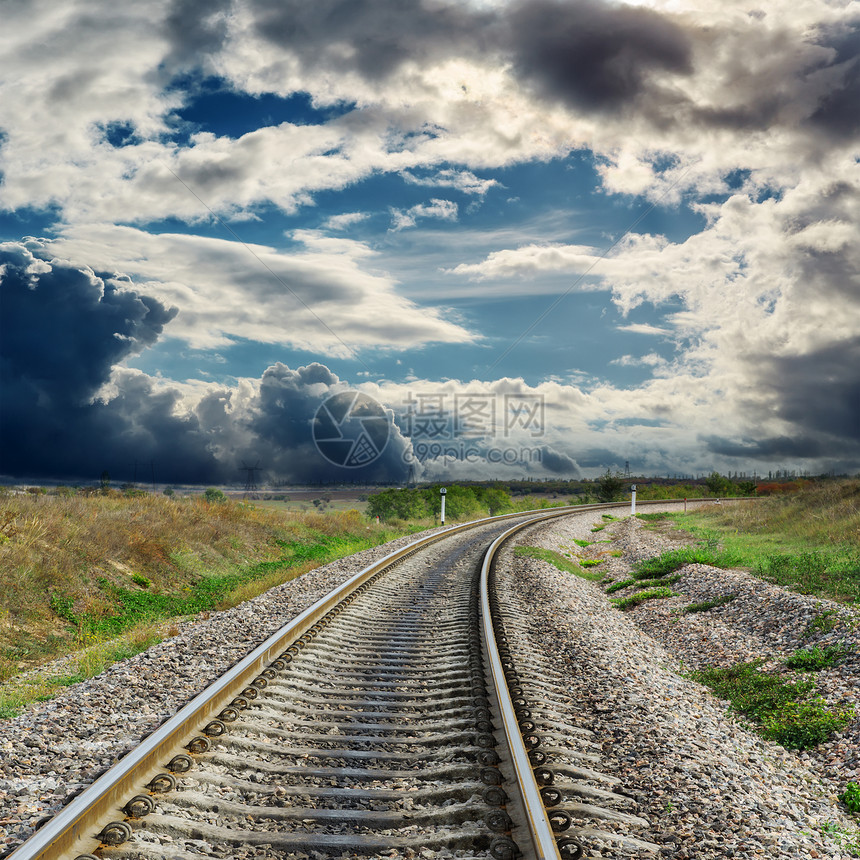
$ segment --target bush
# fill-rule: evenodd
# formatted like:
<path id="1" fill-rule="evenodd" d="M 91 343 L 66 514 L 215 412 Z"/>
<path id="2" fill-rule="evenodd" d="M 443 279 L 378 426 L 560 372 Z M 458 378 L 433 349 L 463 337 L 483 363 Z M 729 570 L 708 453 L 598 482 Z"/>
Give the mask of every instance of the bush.
<path id="1" fill-rule="evenodd" d="M 853 708 L 843 708 L 828 710 L 823 699 L 818 698 L 810 700 L 786 702 L 765 715 L 762 720 L 764 736 L 779 743 L 787 749 L 806 749 L 827 740 L 832 733 L 844 727 L 854 716 Z"/>
<path id="2" fill-rule="evenodd" d="M 597 498 L 600 502 L 607 503 L 619 500 L 624 495 L 625 480 L 624 476 L 618 472 L 612 474 L 608 468 L 606 473 L 596 480 L 596 494 Z"/>
<path id="3" fill-rule="evenodd" d="M 205 489 L 204 496 L 205 501 L 209 503 L 220 503 L 226 501 L 227 497 L 221 490 L 213 487 Z"/>
<path id="4" fill-rule="evenodd" d="M 790 749 L 805 749 L 826 740 L 832 732 L 843 728 L 854 716 L 853 708 L 829 710 L 821 697 L 809 698 L 815 682 L 805 679 L 785 680 L 781 677 L 759 671 L 764 660 L 760 659 L 724 668 L 710 667 L 690 673 L 690 678 L 709 687 L 720 697 L 728 700 L 736 711 L 752 718 L 760 724 L 760 734 Z"/>
<path id="5" fill-rule="evenodd" d="M 860 813 L 860 785 L 854 781 L 846 783 L 845 791 L 839 796 L 839 800 L 844 803 L 849 810 L 854 813 Z"/>
<path id="6" fill-rule="evenodd" d="M 786 667 L 803 671 L 817 671 L 823 668 L 834 665 L 840 661 L 850 651 L 843 643 L 837 643 L 833 645 L 821 647 L 817 645 L 807 648 L 798 649 L 785 660 Z"/>

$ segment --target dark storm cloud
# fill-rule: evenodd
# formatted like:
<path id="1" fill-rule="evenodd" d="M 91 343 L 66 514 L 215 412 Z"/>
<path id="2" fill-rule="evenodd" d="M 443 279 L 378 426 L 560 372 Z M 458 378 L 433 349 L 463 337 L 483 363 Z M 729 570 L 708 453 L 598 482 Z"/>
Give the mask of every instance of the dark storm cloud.
<path id="1" fill-rule="evenodd" d="M 742 131 L 781 126 L 836 142 L 852 137 L 860 127 L 860 25 L 821 26 L 802 39 L 795 31 L 755 14 L 704 27 L 686 18 L 647 8 L 589 0 L 531 0 L 480 11 L 457 4 L 425 3 L 418 0 L 321 0 L 312 4 L 294 0 L 249 0 L 258 35 L 298 58 L 307 68 L 356 72 L 372 82 L 397 74 L 408 61 L 421 65 L 458 55 L 512 68 L 513 73 L 540 98 L 562 103 L 583 112 L 639 114 L 658 126 L 693 125 Z M 692 102 L 686 82 L 696 75 L 712 90 L 713 104 Z"/>
<path id="2" fill-rule="evenodd" d="M 839 85 L 835 87 L 826 95 L 810 118 L 812 124 L 821 128 L 835 137 L 846 138 L 855 137 L 860 129 L 860 17 L 849 28 L 836 30 L 827 30 L 820 40 L 819 44 L 834 51 L 834 57 L 828 65 L 831 68 L 841 67 L 842 77 Z"/>
<path id="3" fill-rule="evenodd" d="M 703 31 L 693 36 L 699 43 L 719 45 L 725 54 L 724 65 L 732 71 L 724 82 L 727 106 L 692 107 L 689 113 L 690 120 L 705 125 L 742 131 L 753 131 L 782 126 L 838 144 L 856 136 L 860 128 L 860 59 L 860 18 L 836 28 L 826 25 L 802 41 L 795 33 L 767 24 L 758 25 L 753 21 L 741 31 Z M 798 127 L 801 117 L 804 125 Z"/>
<path id="4" fill-rule="evenodd" d="M 827 452 L 819 438 L 804 436 L 790 437 L 786 436 L 770 437 L 756 440 L 746 439 L 741 441 L 717 436 L 703 437 L 708 451 L 718 455 L 746 460 L 763 460 L 772 462 L 781 458 L 802 458 L 826 456 Z"/>
<path id="5" fill-rule="evenodd" d="M 288 481 L 401 480 L 408 471 L 404 456 L 410 444 L 392 424 L 383 454 L 362 468 L 345 468 L 326 461 L 315 448 L 312 428 L 314 417 L 326 397 L 349 389 L 325 365 L 313 364 L 293 370 L 280 363 L 265 370 L 256 395 L 241 401 L 236 390 L 213 390 L 189 407 L 176 387 L 160 385 L 145 374 L 117 367 L 124 359 L 155 343 L 176 312 L 155 299 L 137 292 L 123 276 L 99 277 L 90 270 L 43 257 L 38 240 L 0 245 L 0 399 L 3 408 L 0 429 L 0 474 L 93 481 L 106 469 L 115 480 L 150 479 L 153 471 L 158 482 L 192 483 L 239 482 L 242 461 L 259 462 L 268 476 Z"/>
<path id="6" fill-rule="evenodd" d="M 87 270 L 58 261 L 46 261 L 39 258 L 39 243 L 34 240 L 25 244 L 7 243 L 0 247 L 3 311 L 1 319 L 3 367 L 4 376 L 30 387 L 36 399 L 48 406 L 64 403 L 80 404 L 89 400 L 110 377 L 111 367 L 157 341 L 164 327 L 178 313 L 174 307 L 169 309 L 156 299 L 127 290 L 128 283 L 120 278 L 102 278 Z"/>
<path id="7" fill-rule="evenodd" d="M 259 396 L 247 420 L 247 427 L 258 441 L 257 453 L 270 476 L 293 482 L 322 481 L 399 481 L 408 476 L 407 454 L 410 444 L 393 422 L 393 415 L 387 410 L 387 442 L 381 454 L 366 465 L 358 468 L 331 462 L 319 452 L 314 439 L 314 421 L 319 409 L 329 398 L 350 390 L 326 367 L 318 362 L 293 370 L 280 363 L 266 369 L 261 380 Z M 347 436 L 361 427 L 345 425 L 342 430 Z"/>
<path id="8" fill-rule="evenodd" d="M 497 57 L 502 61 L 511 61 L 520 76 L 532 84 L 541 95 L 587 109 L 613 109 L 638 97 L 646 87 L 649 71 L 658 69 L 687 74 L 691 69 L 689 41 L 681 27 L 649 9 L 607 5 L 591 0 L 563 3 L 550 0 L 521 3 L 490 13 L 458 6 L 424 3 L 411 0 L 324 0 L 310 4 L 295 0 L 252 0 L 258 34 L 301 58 L 306 65 L 356 71 L 368 79 L 377 80 L 395 73 L 405 62 L 436 61 L 454 55 Z M 343 44 L 353 49 L 345 55 Z"/>
<path id="9" fill-rule="evenodd" d="M 154 343 L 176 312 L 151 297 L 133 292 L 121 278 L 107 279 L 61 261 L 39 259 L 39 242 L 0 245 L 0 290 L 3 312 L 0 316 L 0 398 L 3 402 L 0 429 L 0 472 L 48 477 L 96 477 L 105 469 L 118 477 L 133 477 L 134 463 L 156 461 L 160 474 L 176 474 L 175 480 L 197 480 L 213 468 L 213 461 L 200 440 L 196 420 L 173 415 L 178 395 L 172 392 L 154 392 L 150 379 L 130 372 L 121 377 L 118 393 L 106 403 L 96 397 L 117 363 Z"/>
<path id="10" fill-rule="evenodd" d="M 227 34 L 227 15 L 232 4 L 231 0 L 173 0 L 164 19 L 164 30 L 173 49 L 171 60 L 180 66 L 189 63 L 196 63 L 205 55 L 217 52 L 221 47 Z"/>
<path id="11" fill-rule="evenodd" d="M 808 354 L 780 357 L 768 357 L 762 360 L 759 375 L 763 388 L 776 394 L 777 414 L 797 426 L 800 436 L 820 439 L 826 455 L 838 456 L 851 450 L 860 453 L 860 335 Z"/>
<path id="12" fill-rule="evenodd" d="M 577 478 L 581 476 L 580 468 L 576 461 L 567 455 L 545 446 L 541 450 L 541 463 L 547 471 L 557 474 L 562 474 Z"/>
<path id="13" fill-rule="evenodd" d="M 329 68 L 357 71 L 368 79 L 375 80 L 391 74 L 408 60 L 419 63 L 466 51 L 483 54 L 493 22 L 491 15 L 480 13 L 455 5 L 427 4 L 413 0 L 316 0 L 312 4 L 299 0 L 250 0 L 259 35 L 298 56 L 309 66 L 324 65 Z M 345 57 L 342 45 L 349 46 L 355 50 Z"/>
<path id="14" fill-rule="evenodd" d="M 562 3 L 551 0 L 541 0 L 515 6 L 509 18 L 511 51 L 519 74 L 535 84 L 541 94 L 586 110 L 617 109 L 637 100 L 647 90 L 649 73 L 658 69 L 686 75 L 692 71 L 690 39 L 683 29 L 665 16 L 642 7 L 611 6 L 597 2 Z"/>
<path id="15" fill-rule="evenodd" d="M 702 438 L 708 450 L 717 455 L 749 461 L 756 460 L 775 467 L 791 460 L 813 459 L 840 472 L 848 468 L 855 469 L 860 450 L 860 337 L 856 337 L 807 354 L 790 356 L 760 356 L 756 359 L 757 375 L 761 397 L 758 402 L 744 404 L 754 418 L 758 409 L 764 422 L 776 415 L 793 425 L 794 431 L 791 435 L 769 436 L 739 440 L 716 436 Z"/>

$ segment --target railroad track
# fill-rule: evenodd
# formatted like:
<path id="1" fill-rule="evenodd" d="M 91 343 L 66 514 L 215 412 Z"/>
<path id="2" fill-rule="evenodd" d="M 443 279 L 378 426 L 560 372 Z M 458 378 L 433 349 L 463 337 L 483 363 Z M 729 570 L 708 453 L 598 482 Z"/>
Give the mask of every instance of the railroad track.
<path id="1" fill-rule="evenodd" d="M 564 680 L 528 652 L 520 617 L 506 605 L 494 586 L 494 556 L 501 544 L 520 528 L 570 513 L 583 514 L 580 508 L 480 521 L 419 541 L 367 568 L 294 619 L 206 689 L 9 855 L 9 860 L 175 860 L 376 856 L 571 860 L 592 856 L 588 845 L 603 841 L 618 844 L 627 852 L 651 854 L 658 846 L 614 833 L 612 825 L 647 826 L 612 779 L 599 772 L 599 752 L 588 731 L 566 724 Z M 580 827 L 583 819 L 611 822 L 609 829 Z"/>

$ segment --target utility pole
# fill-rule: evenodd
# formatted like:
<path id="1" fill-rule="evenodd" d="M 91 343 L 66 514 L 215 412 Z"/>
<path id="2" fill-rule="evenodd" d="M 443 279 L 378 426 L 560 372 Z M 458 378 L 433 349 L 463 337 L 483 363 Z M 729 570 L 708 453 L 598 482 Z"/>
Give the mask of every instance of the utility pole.
<path id="1" fill-rule="evenodd" d="M 241 470 L 246 472 L 246 480 L 244 490 L 245 494 L 256 492 L 258 488 L 255 477 L 255 472 L 262 471 L 258 461 L 254 466 L 247 466 L 243 460 L 242 463 Z"/>

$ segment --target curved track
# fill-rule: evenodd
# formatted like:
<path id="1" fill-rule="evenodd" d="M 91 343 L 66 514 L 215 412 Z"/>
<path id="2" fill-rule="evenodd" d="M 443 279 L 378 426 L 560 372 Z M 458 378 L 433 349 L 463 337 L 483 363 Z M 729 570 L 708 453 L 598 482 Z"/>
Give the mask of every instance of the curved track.
<path id="1" fill-rule="evenodd" d="M 599 784 L 587 732 L 552 725 L 551 681 L 505 633 L 505 610 L 487 584 L 492 572 L 492 550 L 519 527 L 585 509 L 497 518 L 455 528 L 412 545 L 360 573 L 292 621 L 196 698 L 11 855 L 10 859 L 109 857 L 126 860 L 347 856 L 500 858 L 579 858 L 584 853 L 572 834 L 570 797 L 550 785 L 558 774 L 546 765 L 554 759 L 564 762 L 559 773 Z M 584 789 L 592 801 L 601 797 L 600 786 Z"/>

